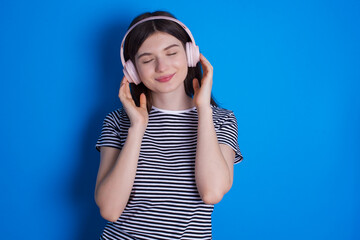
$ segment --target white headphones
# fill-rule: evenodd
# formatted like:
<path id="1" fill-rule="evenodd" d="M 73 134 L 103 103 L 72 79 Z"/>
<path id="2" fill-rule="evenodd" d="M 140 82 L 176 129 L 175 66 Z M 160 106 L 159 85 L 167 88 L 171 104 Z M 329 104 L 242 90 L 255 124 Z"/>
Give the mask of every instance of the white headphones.
<path id="1" fill-rule="evenodd" d="M 131 61 L 129 58 L 129 60 L 125 62 L 123 51 L 124 43 L 127 36 L 131 31 L 134 28 L 138 25 L 144 22 L 157 19 L 163 19 L 172 21 L 177 23 L 186 31 L 189 36 L 191 40 L 191 42 L 187 42 L 186 45 L 186 51 L 188 67 L 195 67 L 196 65 L 199 61 L 200 55 L 199 48 L 195 43 L 195 41 L 190 31 L 183 23 L 176 19 L 171 17 L 163 16 L 153 16 L 144 19 L 138 22 L 131 27 L 126 33 L 122 41 L 121 45 L 120 54 L 121 60 L 123 67 L 123 71 L 125 76 L 131 84 L 131 81 L 137 85 L 141 82 L 140 78 L 137 73 L 135 66 Z"/>

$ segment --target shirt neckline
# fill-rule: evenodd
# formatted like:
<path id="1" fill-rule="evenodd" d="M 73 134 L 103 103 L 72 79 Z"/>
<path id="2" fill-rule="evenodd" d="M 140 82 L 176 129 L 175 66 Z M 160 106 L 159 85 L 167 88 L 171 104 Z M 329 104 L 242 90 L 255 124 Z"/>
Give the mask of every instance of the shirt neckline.
<path id="1" fill-rule="evenodd" d="M 169 110 L 158 108 L 154 106 L 152 106 L 152 109 L 165 113 L 172 114 L 176 114 L 187 113 L 192 111 L 196 109 L 196 107 L 195 106 L 187 109 L 181 110 Z"/>

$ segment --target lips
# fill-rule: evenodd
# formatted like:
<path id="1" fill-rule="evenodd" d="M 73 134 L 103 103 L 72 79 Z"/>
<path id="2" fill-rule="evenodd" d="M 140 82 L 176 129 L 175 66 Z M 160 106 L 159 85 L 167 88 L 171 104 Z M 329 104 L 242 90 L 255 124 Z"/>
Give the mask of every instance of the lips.
<path id="1" fill-rule="evenodd" d="M 159 77 L 160 78 L 155 78 L 155 80 L 161 82 L 165 82 L 170 81 L 175 74 L 176 73 L 172 74 L 171 74 Z"/>

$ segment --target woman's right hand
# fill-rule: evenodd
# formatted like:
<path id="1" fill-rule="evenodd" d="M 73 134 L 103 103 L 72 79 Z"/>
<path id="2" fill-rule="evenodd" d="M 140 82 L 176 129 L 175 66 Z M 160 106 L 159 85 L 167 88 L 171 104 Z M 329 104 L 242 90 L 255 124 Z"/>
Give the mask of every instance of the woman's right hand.
<path id="1" fill-rule="evenodd" d="M 140 127 L 145 131 L 148 121 L 148 114 L 146 105 L 146 97 L 144 93 L 143 92 L 140 96 L 140 105 L 138 108 L 131 96 L 129 83 L 125 76 L 124 76 L 121 83 L 119 91 L 119 95 L 118 95 L 123 106 L 126 112 L 130 119 L 131 125 L 133 127 Z"/>

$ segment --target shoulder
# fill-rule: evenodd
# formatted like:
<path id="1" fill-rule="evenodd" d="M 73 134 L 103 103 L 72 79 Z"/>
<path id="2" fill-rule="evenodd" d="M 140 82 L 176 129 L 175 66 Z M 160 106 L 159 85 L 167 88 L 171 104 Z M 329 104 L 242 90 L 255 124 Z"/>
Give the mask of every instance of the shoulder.
<path id="1" fill-rule="evenodd" d="M 226 115 L 233 114 L 233 111 L 231 110 L 227 110 L 229 109 L 222 108 L 218 106 L 211 105 L 212 111 L 213 109 L 213 114 L 216 115 Z"/>
<path id="2" fill-rule="evenodd" d="M 104 123 L 106 123 L 119 126 L 120 125 L 124 124 L 129 123 L 129 119 L 124 108 L 121 107 L 107 114 L 105 118 Z"/>
<path id="3" fill-rule="evenodd" d="M 214 123 L 219 123 L 219 124 L 223 123 L 227 121 L 236 121 L 236 118 L 233 111 L 231 110 L 230 110 L 216 106 L 213 106 L 212 104 L 213 117 Z"/>

